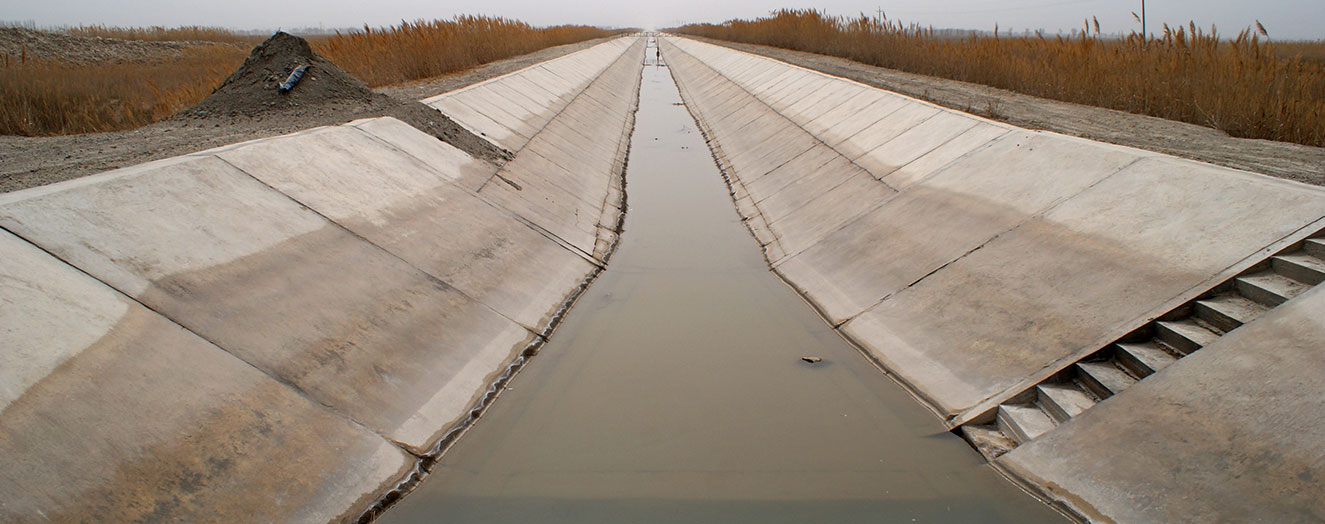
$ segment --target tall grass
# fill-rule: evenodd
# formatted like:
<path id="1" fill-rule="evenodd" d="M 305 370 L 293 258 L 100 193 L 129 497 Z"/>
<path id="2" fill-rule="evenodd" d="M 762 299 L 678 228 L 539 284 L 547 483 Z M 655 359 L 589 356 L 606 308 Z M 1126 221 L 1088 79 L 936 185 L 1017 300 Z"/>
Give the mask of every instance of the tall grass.
<path id="1" fill-rule="evenodd" d="M 159 61 L 78 65 L 54 61 L 24 59 L 0 55 L 0 134 L 34 136 L 113 131 L 136 128 L 165 118 L 203 99 L 243 61 L 247 51 L 237 47 L 224 45 L 207 45 L 184 48 L 177 57 Z"/>
<path id="2" fill-rule="evenodd" d="M 113 39 L 145 41 L 178 41 L 209 42 L 252 45 L 262 41 L 265 36 L 243 35 L 225 28 L 197 26 L 184 26 L 172 28 L 161 26 L 154 26 L 142 28 L 98 25 L 84 25 L 63 29 L 66 33 L 76 36 L 109 38 Z"/>
<path id="3" fill-rule="evenodd" d="M 549 47 L 609 36 L 617 32 L 586 26 L 571 25 L 537 28 L 523 22 L 499 17 L 475 16 L 459 16 L 450 20 L 404 22 L 378 31 L 365 26 L 363 30 L 312 40 L 315 51 L 370 85 L 379 86 L 426 78 L 467 69 L 489 62 L 523 54 Z"/>
<path id="4" fill-rule="evenodd" d="M 1318 47 L 1306 44 L 1296 55 L 1285 55 L 1263 32 L 1246 29 L 1231 39 L 1222 39 L 1214 29 L 1165 26 L 1161 37 L 1147 39 L 1135 34 L 1121 40 L 1101 37 L 1098 25 L 1087 22 L 1080 33 L 1072 37 L 1054 36 L 1018 37 L 973 35 L 965 38 L 942 38 L 931 29 L 868 17 L 831 17 L 815 10 L 782 10 L 755 20 L 732 20 L 719 25 L 697 23 L 672 30 L 678 33 L 813 52 L 904 71 L 988 85 L 1042 97 L 1133 112 L 1212 127 L 1237 137 L 1260 138 L 1325 147 L 1325 63 L 1309 58 Z"/>
<path id="5" fill-rule="evenodd" d="M 127 130 L 161 120 L 202 100 L 241 64 L 247 52 L 242 45 L 203 45 L 184 48 L 179 54 L 145 62 L 81 65 L 32 59 L 23 53 L 13 57 L 0 52 L 0 134 L 34 136 Z M 449 73 L 552 46 L 609 36 L 616 32 L 585 26 L 564 26 L 537 28 L 515 20 L 477 16 L 461 16 L 452 20 L 406 23 L 383 30 L 370 29 L 311 40 L 315 50 L 373 87 Z M 206 41 L 227 43 L 250 42 L 249 38 L 223 29 L 199 27 L 167 28 L 122 28 L 99 26 L 85 26 L 67 30 L 70 34 L 124 39 Z"/>

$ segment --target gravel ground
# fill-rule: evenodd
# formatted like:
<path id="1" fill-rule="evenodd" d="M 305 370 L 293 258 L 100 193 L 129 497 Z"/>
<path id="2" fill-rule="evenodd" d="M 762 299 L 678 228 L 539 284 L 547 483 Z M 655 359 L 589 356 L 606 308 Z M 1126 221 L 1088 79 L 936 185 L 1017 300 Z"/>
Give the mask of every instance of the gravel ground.
<path id="1" fill-rule="evenodd" d="M 981 85 L 914 74 L 872 66 L 840 58 L 764 46 L 728 42 L 699 38 L 704 41 L 764 56 L 929 101 L 947 107 L 1010 123 L 1025 128 L 1044 130 L 1153 151 L 1316 185 L 1325 185 L 1325 148 L 1265 140 L 1235 138 L 1215 129 L 1169 120 L 1096 107 L 1045 99 Z"/>

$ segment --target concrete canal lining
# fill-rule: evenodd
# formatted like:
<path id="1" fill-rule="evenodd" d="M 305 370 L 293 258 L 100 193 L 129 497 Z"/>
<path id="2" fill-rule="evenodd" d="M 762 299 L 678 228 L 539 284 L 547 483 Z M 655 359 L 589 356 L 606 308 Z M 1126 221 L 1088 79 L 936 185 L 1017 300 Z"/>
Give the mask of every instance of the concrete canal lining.
<path id="1" fill-rule="evenodd" d="M 646 63 L 628 175 L 631 204 L 620 249 L 551 340 L 511 383 L 491 409 L 453 445 L 416 489 L 380 517 L 381 523 L 468 522 L 912 522 L 1062 522 L 1062 517 L 1000 477 L 973 451 L 824 323 L 804 301 L 768 271 L 757 246 L 744 231 L 692 116 L 681 104 L 668 68 Z"/>
<path id="2" fill-rule="evenodd" d="M 541 518 L 551 502 L 579 499 L 588 517 L 611 518 L 618 511 L 791 518 L 801 515 L 877 518 L 883 507 L 942 519 L 941 497 L 957 496 L 962 518 L 1024 520 L 1044 513 L 983 500 L 1016 498 L 944 429 L 960 428 L 998 468 L 1074 515 L 1092 520 L 1321 520 L 1325 467 L 1315 428 L 1324 423 L 1321 346 L 1325 190 L 1147 152 L 1007 126 L 763 58 L 670 37 L 661 44 L 675 81 L 686 106 L 656 108 L 694 116 L 711 150 L 652 151 L 701 164 L 715 158 L 743 222 L 764 256 L 680 261 L 698 280 L 667 266 L 690 255 L 725 254 L 737 244 L 718 235 L 687 237 L 661 225 L 620 275 L 653 274 L 635 289 L 622 276 L 591 300 L 581 333 L 598 352 L 545 355 L 546 368 L 596 371 L 601 381 L 554 374 L 541 394 L 521 390 L 525 418 L 492 418 L 497 443 L 547 453 L 452 455 L 501 467 L 444 478 L 470 509 L 513 499 L 484 490 L 492 482 L 518 487 L 516 513 Z M 513 156 L 500 165 L 475 158 L 389 117 L 208 150 L 0 197 L 0 521 L 352 521 L 407 488 L 501 389 L 512 369 L 543 344 L 571 303 L 609 262 L 619 238 L 625 206 L 624 174 L 637 101 L 644 39 L 622 38 L 426 101 Z M 862 359 L 848 365 L 838 334 L 847 337 L 941 418 L 930 441 L 914 443 L 927 418 L 909 413 Z M 1153 335 L 1194 344 L 1142 375 L 1115 364 L 1135 338 Z M 1052 397 L 1078 371 L 1101 368 L 1135 384 L 1058 405 Z M 834 331 L 784 304 L 766 283 L 741 289 L 765 264 L 815 306 Z M 711 310 L 694 305 L 654 319 L 619 302 L 645 289 L 682 306 L 701 291 L 715 293 Z M 710 393 L 709 404 L 654 397 L 657 417 L 643 416 L 632 398 L 600 402 L 618 391 Z M 734 321 L 800 326 L 800 334 L 747 340 L 731 333 L 710 342 Z M 1223 327 L 1186 318 L 1215 299 L 1257 312 Z M 633 344 L 607 328 L 626 321 L 648 324 L 652 343 Z M 824 367 L 798 367 L 805 347 L 824 348 Z M 666 183 L 650 186 L 671 199 L 673 209 L 693 196 Z M 518 424 L 556 425 L 556 438 L 535 439 Z M 698 231 L 715 215 L 697 212 L 679 219 Z M 570 419 L 556 421 L 558 403 L 583 403 Z M 746 292 L 768 299 L 755 305 L 731 300 Z M 667 341 L 700 353 L 654 351 Z M 604 340 L 636 351 L 601 354 Z M 746 383 L 720 373 L 744 365 Z M 885 449 L 891 437 L 922 448 Z M 669 332 L 677 318 L 695 322 L 690 329 Z M 571 468 L 573 481 L 543 473 Z M 788 470 L 811 483 L 786 483 Z"/>
<path id="3" fill-rule="evenodd" d="M 953 426 L 990 423 L 998 409 L 998 428 L 1013 427 L 1018 403 L 1035 402 L 1036 387 L 1161 318 L 1182 314 L 1196 298 L 1211 297 L 1235 278 L 1270 266 L 1269 256 L 1309 249 L 1325 225 L 1325 190 L 1129 148 L 1010 127 L 776 61 L 691 40 L 667 38 L 663 48 L 688 104 L 701 122 L 748 228 L 764 247 L 766 262 L 835 325 Z M 1275 436 L 1274 468 L 1223 467 L 1228 462 L 1255 462 L 1266 458 L 1256 438 L 1225 438 L 1225 430 L 1268 436 L 1265 413 L 1301 428 L 1324 422 L 1322 409 L 1311 410 L 1298 399 L 1282 402 L 1258 398 L 1251 392 L 1281 390 L 1256 382 L 1267 375 L 1213 369 L 1229 357 L 1203 356 L 1195 362 L 1181 360 L 1158 373 L 1173 395 L 1149 387 L 1119 392 L 1077 418 L 1055 424 L 1044 417 L 1043 438 L 1016 449 L 995 463 L 1084 518 L 1127 521 L 1182 520 L 1194 515 L 1238 519 L 1260 513 L 1300 518 L 1323 513 L 1310 494 L 1325 491 L 1319 443 L 1312 430 Z M 1226 355 L 1225 345 L 1293 353 L 1320 327 L 1322 309 L 1304 296 L 1291 314 L 1272 314 L 1243 328 L 1260 335 L 1254 340 L 1242 335 L 1208 343 L 1216 355 Z M 1295 379 L 1288 367 L 1305 366 L 1320 376 L 1322 359 L 1266 358 L 1306 398 L 1321 399 L 1325 384 Z M 1216 390 L 1239 393 L 1150 411 L 1147 404 L 1198 393 L 1214 375 L 1224 382 Z M 1304 267 L 1303 287 L 1319 281 L 1319 259 L 1291 253 Z M 1113 457 L 1133 453 L 1135 459 L 1112 464 Z M 1248 489 L 1252 494 L 1234 497 L 1229 489 Z M 1166 437 L 1141 445 L 1142 435 Z"/>
<path id="4" fill-rule="evenodd" d="M 490 385 L 528 350 L 541 344 L 558 317 L 607 260 L 623 208 L 622 177 L 644 43 L 627 37 L 539 65 L 533 73 L 562 81 L 531 83 L 522 71 L 465 90 L 478 115 L 492 114 L 528 141 L 495 140 L 516 155 L 502 167 L 479 160 L 389 117 L 230 146 L 0 196 L 0 315 L 7 339 L 0 353 L 0 520 L 298 521 L 352 520 L 405 479 L 487 396 Z M 531 160 L 541 151 L 582 150 L 584 155 Z M 548 162 L 559 163 L 554 185 L 542 177 Z M 565 134 L 562 119 L 573 119 L 578 134 Z"/>

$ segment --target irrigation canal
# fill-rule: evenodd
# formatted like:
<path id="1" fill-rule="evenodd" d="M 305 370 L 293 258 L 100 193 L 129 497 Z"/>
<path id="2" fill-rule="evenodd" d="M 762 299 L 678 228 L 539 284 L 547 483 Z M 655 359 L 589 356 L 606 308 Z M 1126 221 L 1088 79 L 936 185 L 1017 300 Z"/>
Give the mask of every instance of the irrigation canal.
<path id="1" fill-rule="evenodd" d="M 580 300 L 565 323 L 483 417 L 447 453 L 421 485 L 378 519 L 385 523 L 462 522 L 1050 522 L 1064 518 L 998 475 L 968 444 L 944 430 L 937 419 L 832 330 L 805 302 L 768 270 L 756 244 L 743 227 L 715 165 L 666 67 L 655 64 L 652 47 L 645 70 L 628 172 L 629 210 L 623 240 L 609 267 Z M 822 358 L 812 365 L 801 357 Z"/>

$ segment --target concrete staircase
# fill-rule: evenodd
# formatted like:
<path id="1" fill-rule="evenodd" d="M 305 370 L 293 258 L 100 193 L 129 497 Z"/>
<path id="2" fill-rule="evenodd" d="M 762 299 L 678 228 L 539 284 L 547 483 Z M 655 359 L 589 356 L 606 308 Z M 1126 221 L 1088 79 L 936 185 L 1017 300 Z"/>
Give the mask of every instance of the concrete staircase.
<path id="1" fill-rule="evenodd" d="M 1184 357 L 1214 342 L 1226 333 L 1255 320 L 1265 313 L 1325 281 L 1325 230 L 1254 266 L 1196 299 L 1151 322 L 999 405 L 994 412 L 962 427 L 962 433 L 975 447 L 992 459 L 1049 431 Z"/>

